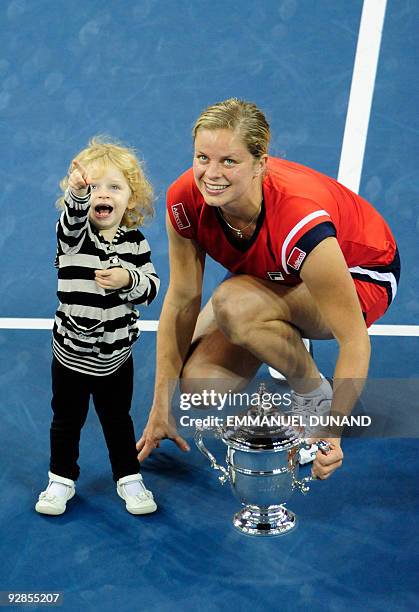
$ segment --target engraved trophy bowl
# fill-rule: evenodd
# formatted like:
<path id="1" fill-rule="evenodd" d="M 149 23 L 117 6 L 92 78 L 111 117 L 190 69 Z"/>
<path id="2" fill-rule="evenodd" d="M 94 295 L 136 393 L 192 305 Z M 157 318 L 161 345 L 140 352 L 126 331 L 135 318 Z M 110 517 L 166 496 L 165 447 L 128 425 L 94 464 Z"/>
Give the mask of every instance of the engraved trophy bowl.
<path id="1" fill-rule="evenodd" d="M 296 488 L 306 494 L 309 490 L 308 482 L 314 479 L 310 476 L 298 481 L 299 457 L 299 449 L 308 444 L 298 431 L 281 423 L 284 415 L 264 400 L 246 412 L 239 420 L 243 424 L 236 427 L 226 427 L 196 428 L 195 441 L 198 448 L 209 460 L 213 469 L 221 471 L 219 479 L 222 484 L 229 481 L 233 492 L 242 505 L 242 509 L 233 516 L 233 524 L 236 529 L 248 535 L 261 536 L 275 536 L 289 533 L 297 524 L 296 514 L 284 506 Z M 216 459 L 203 443 L 204 431 L 210 428 L 227 447 L 225 466 L 218 464 Z M 263 383 L 259 390 L 260 399 L 266 393 Z M 320 446 L 325 453 L 328 447 L 327 442 L 321 442 Z M 250 417 L 248 426 L 243 416 Z M 257 416 L 261 417 L 258 422 Z"/>

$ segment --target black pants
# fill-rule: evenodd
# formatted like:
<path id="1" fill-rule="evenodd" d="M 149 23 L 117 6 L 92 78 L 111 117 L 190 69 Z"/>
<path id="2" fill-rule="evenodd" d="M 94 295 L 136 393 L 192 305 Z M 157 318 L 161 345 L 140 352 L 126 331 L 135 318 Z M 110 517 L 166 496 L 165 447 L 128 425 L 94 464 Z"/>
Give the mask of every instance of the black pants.
<path id="1" fill-rule="evenodd" d="M 113 475 L 115 481 L 126 475 L 134 474 L 139 471 L 133 423 L 129 413 L 131 405 L 133 389 L 133 361 L 131 356 L 115 373 L 105 376 L 95 376 L 79 373 L 63 366 L 54 357 L 52 364 L 52 402 L 53 416 L 50 432 L 51 452 L 50 471 L 62 477 L 77 480 L 80 470 L 78 465 L 80 433 L 88 414 L 90 396 L 92 396 L 95 408 L 101 423 L 109 454 Z"/>

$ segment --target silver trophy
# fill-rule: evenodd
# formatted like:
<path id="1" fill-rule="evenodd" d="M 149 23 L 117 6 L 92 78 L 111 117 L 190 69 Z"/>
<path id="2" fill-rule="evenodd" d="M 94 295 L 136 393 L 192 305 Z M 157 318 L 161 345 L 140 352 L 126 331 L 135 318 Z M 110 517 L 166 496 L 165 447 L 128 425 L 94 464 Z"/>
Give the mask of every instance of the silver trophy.
<path id="1" fill-rule="evenodd" d="M 310 476 L 298 480 L 299 460 L 299 449 L 308 444 L 298 429 L 277 423 L 287 419 L 274 407 L 266 403 L 266 390 L 263 384 L 258 389 L 260 400 L 257 406 L 253 406 L 245 415 L 240 415 L 239 421 L 246 424 L 235 427 L 226 427 L 196 428 L 195 441 L 198 448 L 209 460 L 212 468 L 221 472 L 219 479 L 222 484 L 228 481 L 235 495 L 244 507 L 233 516 L 233 526 L 244 534 L 259 536 L 274 536 L 286 534 L 296 527 L 297 519 L 295 513 L 284 507 L 296 488 L 305 494 L 309 491 L 309 482 L 315 478 Z M 226 462 L 227 467 L 220 465 L 204 443 L 203 436 L 206 429 L 211 429 L 227 447 Z M 329 445 L 324 441 L 316 442 L 322 452 L 328 453 Z"/>

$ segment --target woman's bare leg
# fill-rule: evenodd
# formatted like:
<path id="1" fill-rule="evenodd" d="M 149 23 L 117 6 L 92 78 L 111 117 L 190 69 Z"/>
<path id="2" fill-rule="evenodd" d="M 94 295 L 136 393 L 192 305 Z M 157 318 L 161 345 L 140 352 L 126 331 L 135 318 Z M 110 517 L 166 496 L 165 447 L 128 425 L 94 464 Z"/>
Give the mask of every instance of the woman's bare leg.
<path id="1" fill-rule="evenodd" d="M 332 335 L 323 321 L 311 296 L 304 284 L 293 287 L 287 287 L 245 275 L 239 275 L 224 281 L 216 290 L 211 301 L 205 306 L 198 319 L 191 350 L 183 371 L 183 379 L 229 379 L 229 389 L 242 388 L 256 373 L 261 363 L 265 362 L 284 374 L 296 392 L 305 393 L 315 388 L 320 382 L 320 375 L 314 362 L 302 343 L 301 336 L 317 339 L 330 339 Z"/>

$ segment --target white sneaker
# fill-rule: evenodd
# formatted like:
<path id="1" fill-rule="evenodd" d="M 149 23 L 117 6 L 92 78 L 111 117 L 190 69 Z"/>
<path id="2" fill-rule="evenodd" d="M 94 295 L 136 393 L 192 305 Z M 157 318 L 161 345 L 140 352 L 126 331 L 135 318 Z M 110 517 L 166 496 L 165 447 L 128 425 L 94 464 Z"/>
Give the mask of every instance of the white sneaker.
<path id="1" fill-rule="evenodd" d="M 332 387 L 328 381 L 324 379 L 318 393 L 308 397 L 292 391 L 291 396 L 291 414 L 296 414 L 301 415 L 302 423 L 304 427 L 304 437 L 309 437 L 319 432 L 319 426 L 314 425 L 310 427 L 310 416 L 324 416 L 330 413 L 333 395 Z M 318 450 L 318 447 L 315 443 L 310 446 L 301 448 L 299 454 L 299 463 L 303 465 L 314 460 Z M 326 382 L 329 388 L 325 390 Z"/>
<path id="2" fill-rule="evenodd" d="M 126 503 L 126 510 L 132 514 L 138 515 L 151 513 L 157 510 L 157 506 L 151 492 L 145 488 L 141 474 L 134 474 L 123 477 L 117 481 L 117 493 Z M 125 486 L 131 483 L 132 485 L 136 484 L 139 485 L 133 489 L 138 491 L 133 496 L 128 489 L 132 489 L 132 486 Z"/>
<path id="3" fill-rule="evenodd" d="M 47 489 L 40 494 L 38 501 L 35 506 L 35 510 L 39 513 L 50 515 L 60 515 L 65 513 L 67 501 L 71 499 L 75 494 L 75 484 L 73 480 L 62 477 L 48 471 L 49 481 Z M 62 489 L 63 495 L 56 495 L 53 491 L 54 487 L 54 483 L 66 487 Z"/>
<path id="4" fill-rule="evenodd" d="M 290 409 L 292 414 L 299 414 L 305 417 L 312 415 L 320 416 L 329 414 L 333 397 L 333 390 L 328 380 L 322 377 L 322 382 L 318 389 L 308 394 L 300 394 L 294 391 L 291 392 L 291 407 Z M 308 418 L 305 420 L 309 421 Z"/>

